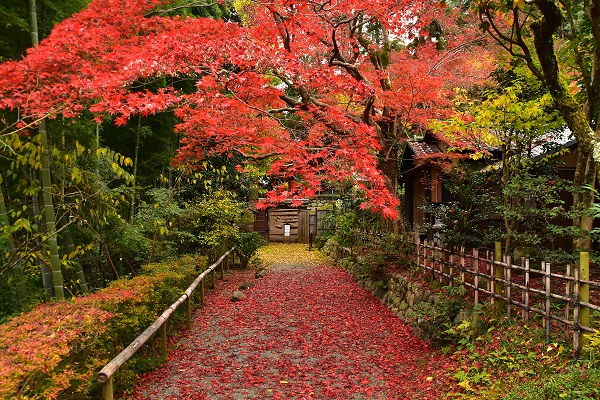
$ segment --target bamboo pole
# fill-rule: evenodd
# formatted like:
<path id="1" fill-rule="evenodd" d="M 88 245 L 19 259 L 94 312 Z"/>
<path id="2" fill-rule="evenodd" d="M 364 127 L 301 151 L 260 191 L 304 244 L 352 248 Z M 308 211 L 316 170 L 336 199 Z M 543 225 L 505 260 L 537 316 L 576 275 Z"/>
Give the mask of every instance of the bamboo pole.
<path id="1" fill-rule="evenodd" d="M 579 356 L 581 343 L 580 337 L 581 333 L 580 324 L 580 318 L 579 314 L 580 310 L 579 299 L 580 289 L 580 285 L 579 268 L 575 268 L 573 272 L 574 272 L 574 291 L 573 314 L 573 341 L 574 355 L 576 359 Z"/>
<path id="2" fill-rule="evenodd" d="M 496 295 L 502 295 L 504 290 L 502 281 L 504 274 L 504 265 L 495 264 L 495 278 L 497 278 L 495 281 L 495 289 L 494 291 Z M 495 257 L 495 261 L 500 262 L 502 261 L 502 247 L 501 242 L 495 242 L 495 251 L 494 255 Z M 505 306 L 504 301 L 498 297 L 498 301 L 495 303 L 498 311 L 502 310 Z"/>
<path id="3" fill-rule="evenodd" d="M 420 258 L 420 254 L 421 244 L 420 238 L 417 233 L 415 233 L 416 245 L 417 249 L 416 254 L 416 262 L 417 266 L 421 266 Z"/>
<path id="4" fill-rule="evenodd" d="M 104 382 L 102 390 L 102 399 L 105 400 L 113 400 L 114 396 L 113 384 L 113 380 L 112 376 L 105 382 Z"/>
<path id="5" fill-rule="evenodd" d="M 495 251 L 490 257 L 488 253 L 488 257 L 487 259 L 490 263 L 489 267 L 490 283 L 489 281 L 490 295 L 490 302 L 493 306 L 495 304 L 496 288 L 495 266 L 494 262 L 495 260 L 495 253 L 496 255 Z"/>
<path id="6" fill-rule="evenodd" d="M 571 284 L 570 280 L 567 280 L 565 284 L 565 295 L 566 297 L 570 297 L 571 288 Z M 564 318 L 569 321 L 570 307 L 570 303 L 566 301 L 565 307 Z M 569 263 L 566 267 L 566 275 L 567 277 L 571 277 L 571 266 Z"/>
<path id="7" fill-rule="evenodd" d="M 449 265 L 451 257 L 449 253 L 451 252 L 447 249 L 442 248 L 442 273 L 441 277 L 442 279 L 442 283 L 445 287 L 449 285 L 451 281 L 448 275 L 450 275 L 450 270 Z"/>
<path id="8" fill-rule="evenodd" d="M 460 276 L 461 284 L 464 285 L 465 281 L 465 248 L 461 246 L 460 255 Z"/>
<path id="9" fill-rule="evenodd" d="M 479 273 L 478 266 L 479 262 L 478 257 L 478 250 L 474 248 L 473 253 L 473 258 L 474 280 L 474 290 L 475 288 L 474 297 L 474 304 L 477 305 L 479 304 Z"/>
<path id="10" fill-rule="evenodd" d="M 507 317 L 510 318 L 511 314 L 511 268 L 512 260 L 510 256 L 505 257 L 506 261 L 506 265 L 509 267 L 504 270 L 505 272 L 506 290 L 505 288 L 506 298 L 506 309 Z"/>
<path id="11" fill-rule="evenodd" d="M 455 254 L 451 253 L 449 255 L 449 274 L 450 276 L 449 281 L 449 285 L 452 286 L 453 286 L 454 280 L 454 255 Z"/>
<path id="12" fill-rule="evenodd" d="M 589 281 L 589 252 L 580 252 L 579 279 L 582 281 Z M 586 283 L 581 283 L 579 293 L 579 302 L 589 303 L 589 285 Z M 583 306 L 580 310 L 580 325 L 582 326 L 589 327 L 590 323 L 589 318 L 589 308 Z M 585 346 L 588 342 L 587 334 L 582 333 L 581 341 L 581 345 Z"/>
<path id="13" fill-rule="evenodd" d="M 525 274 L 525 278 L 524 285 L 526 288 L 524 294 L 524 298 L 523 302 L 525 305 L 523 317 L 527 325 L 529 321 L 529 313 L 530 307 L 529 303 L 530 297 L 530 266 L 529 259 L 524 259 Z"/>
<path id="14" fill-rule="evenodd" d="M 488 279 L 486 286 L 487 291 L 491 294 L 490 297 L 490 302 L 492 305 L 494 300 L 493 293 L 493 288 L 492 279 Z M 488 263 L 488 265 L 486 271 L 488 275 L 489 276 L 493 276 L 493 261 L 492 263 Z M 491 251 L 487 250 L 485 259 L 487 263 L 491 259 L 490 252 Z"/>
<path id="15" fill-rule="evenodd" d="M 427 268 L 428 256 L 428 247 L 427 239 L 424 239 L 422 243 L 422 247 L 423 251 L 422 256 L 422 265 L 425 271 L 427 271 L 428 267 Z"/>
<path id="16" fill-rule="evenodd" d="M 160 331 L 161 349 L 161 357 L 166 360 L 167 354 L 167 346 L 166 339 L 167 335 L 166 334 L 167 320 L 165 320 L 160 327 Z"/>
<path id="17" fill-rule="evenodd" d="M 541 263 L 544 267 L 543 269 L 545 273 L 544 285 L 545 287 L 545 316 L 546 336 L 546 340 L 549 340 L 550 335 L 551 315 L 551 287 L 550 264 L 545 262 Z"/>
<path id="18" fill-rule="evenodd" d="M 206 306 L 205 305 L 205 295 L 204 280 L 201 280 L 200 283 L 200 295 L 201 297 L 200 302 L 202 307 Z"/>
<path id="19" fill-rule="evenodd" d="M 191 323 L 192 309 L 190 297 L 188 297 L 190 296 L 186 297 L 186 318 L 187 328 L 190 329 L 191 329 Z"/>

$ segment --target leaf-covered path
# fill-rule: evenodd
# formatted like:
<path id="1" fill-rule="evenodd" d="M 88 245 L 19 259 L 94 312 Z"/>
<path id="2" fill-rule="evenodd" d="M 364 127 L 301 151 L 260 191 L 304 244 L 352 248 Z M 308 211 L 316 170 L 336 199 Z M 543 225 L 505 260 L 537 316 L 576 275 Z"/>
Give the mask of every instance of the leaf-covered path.
<path id="1" fill-rule="evenodd" d="M 449 382 L 445 371 L 454 367 L 453 363 L 422 341 L 412 335 L 411 330 L 386 307 L 360 286 L 343 270 L 300 245 L 277 245 L 266 247 L 259 256 L 271 265 L 263 280 L 254 279 L 254 271 L 234 272 L 207 296 L 207 306 L 196 314 L 192 330 L 178 342 L 163 366 L 140 379 L 134 399 L 436 399 L 449 390 Z M 256 286 L 245 291 L 246 298 L 239 302 L 230 302 L 231 293 L 245 282 L 255 282 Z"/>

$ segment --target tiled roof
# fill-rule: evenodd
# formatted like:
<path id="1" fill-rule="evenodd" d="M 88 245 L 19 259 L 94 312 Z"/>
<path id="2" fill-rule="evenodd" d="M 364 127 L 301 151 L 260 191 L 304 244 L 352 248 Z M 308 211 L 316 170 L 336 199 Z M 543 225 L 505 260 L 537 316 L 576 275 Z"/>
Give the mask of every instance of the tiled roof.
<path id="1" fill-rule="evenodd" d="M 432 154 L 441 153 L 442 151 L 436 144 L 423 142 L 409 142 L 408 144 L 411 149 L 415 154 L 416 157 L 420 157 Z"/>

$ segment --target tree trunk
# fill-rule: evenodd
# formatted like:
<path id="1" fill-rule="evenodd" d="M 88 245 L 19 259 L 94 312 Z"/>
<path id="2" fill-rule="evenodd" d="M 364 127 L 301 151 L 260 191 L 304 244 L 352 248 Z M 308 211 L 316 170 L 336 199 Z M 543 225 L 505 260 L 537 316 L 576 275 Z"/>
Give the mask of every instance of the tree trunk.
<path id="1" fill-rule="evenodd" d="M 45 119 L 42 119 L 39 127 L 41 147 L 41 158 L 42 168 L 41 172 L 45 222 L 47 239 L 50 253 L 50 267 L 52 271 L 52 281 L 54 289 L 54 293 L 57 300 L 64 300 L 64 289 L 59 252 L 57 241 L 57 236 L 54 212 L 50 168 L 50 154 Z"/>
<path id="2" fill-rule="evenodd" d="M 42 282 L 45 290 L 45 298 L 48 302 L 54 295 L 54 290 L 52 282 L 52 271 L 48 265 L 38 258 L 36 262 L 40 268 L 42 278 Z M 40 226 L 43 226 L 45 224 L 45 220 L 39 208 L 43 206 L 36 195 L 33 195 L 31 199 L 34 219 L 40 221 Z M 38 235 L 36 238 L 36 246 L 41 247 L 42 238 Z M 40 179 L 35 177 L 35 171 L 32 170 L 30 173 L 30 177 L 32 181 L 35 179 Z"/>
<path id="3" fill-rule="evenodd" d="M 534 34 L 534 44 L 544 75 L 545 83 L 567 125 L 577 140 L 579 153 L 575 178 L 574 180 L 576 188 L 587 185 L 593 188 L 595 184 L 596 163 L 592 158 L 594 150 L 594 143 L 597 139 L 584 110 L 571 94 L 566 83 L 560 76 L 559 68 L 554 49 L 553 36 L 562 25 L 562 15 L 560 10 L 552 0 L 537 0 L 536 4 L 542 13 L 542 17 L 530 25 Z M 583 215 L 574 219 L 580 230 L 580 235 L 574 239 L 574 247 L 578 250 L 590 250 L 591 244 L 589 237 L 592 226 L 592 220 L 590 216 Z M 574 210 L 586 212 L 594 202 L 593 192 L 588 193 L 577 193 L 574 197 Z"/>
<path id="4" fill-rule="evenodd" d="M 594 191 L 581 187 L 585 185 L 595 186 L 595 179 L 597 170 L 596 165 L 591 154 L 586 154 L 581 151 L 578 154 L 574 181 L 575 191 L 573 198 L 574 199 L 573 210 L 575 213 L 573 220 L 574 225 L 580 228 L 573 240 L 573 246 L 575 251 L 589 251 L 591 248 L 591 240 L 590 233 L 593 228 L 593 217 L 590 213 L 590 208 L 594 201 Z"/>
<path id="5" fill-rule="evenodd" d="M 75 263 L 75 270 L 78 282 L 82 293 L 84 294 L 90 291 L 86 278 L 85 273 L 79 260 L 76 256 L 74 259 Z M 67 250 L 71 253 L 75 252 L 76 250 L 70 231 L 69 226 L 65 224 L 63 220 L 59 220 L 58 222 L 62 229 L 62 235 L 61 235 L 64 240 L 67 247 Z"/>
<path id="6" fill-rule="evenodd" d="M 41 150 L 41 160 L 42 168 L 41 172 L 42 178 L 42 186 L 44 206 L 44 215 L 46 222 L 46 234 L 48 237 L 48 242 L 50 254 L 50 265 L 52 272 L 52 280 L 54 289 L 54 293 L 57 300 L 64 300 L 64 288 L 58 246 L 53 202 L 51 188 L 50 161 L 50 155 L 46 125 L 45 119 L 41 119 L 39 127 Z M 39 43 L 37 24 L 36 0 L 29 0 L 32 47 L 36 47 Z"/>

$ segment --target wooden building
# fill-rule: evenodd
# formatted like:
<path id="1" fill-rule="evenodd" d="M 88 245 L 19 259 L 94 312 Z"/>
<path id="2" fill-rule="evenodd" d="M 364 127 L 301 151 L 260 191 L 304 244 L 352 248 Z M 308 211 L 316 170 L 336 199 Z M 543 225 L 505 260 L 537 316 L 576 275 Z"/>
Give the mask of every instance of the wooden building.
<path id="1" fill-rule="evenodd" d="M 255 215 L 254 222 L 254 231 L 259 233 L 269 242 L 294 243 L 310 243 L 311 233 L 314 238 L 319 232 L 319 220 L 327 211 L 322 209 L 314 202 L 305 201 L 304 204 L 298 207 L 292 207 L 290 202 L 285 202 L 280 205 L 264 210 L 260 210 L 254 211 Z"/>

